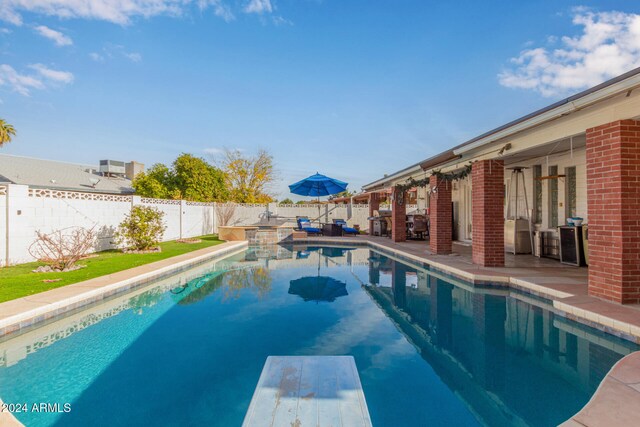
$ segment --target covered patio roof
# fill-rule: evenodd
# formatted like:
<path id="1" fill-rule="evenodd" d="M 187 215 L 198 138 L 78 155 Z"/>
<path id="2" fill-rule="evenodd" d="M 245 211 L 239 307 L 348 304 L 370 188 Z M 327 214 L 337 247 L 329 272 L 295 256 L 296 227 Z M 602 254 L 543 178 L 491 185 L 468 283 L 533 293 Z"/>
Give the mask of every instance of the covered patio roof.
<path id="1" fill-rule="evenodd" d="M 558 123 L 558 119 L 580 112 L 589 107 L 617 96 L 629 97 L 634 90 L 640 87 L 640 67 L 584 91 L 526 115 L 493 129 L 445 151 L 365 185 L 361 188 L 366 191 L 390 186 L 405 181 L 411 177 L 438 168 L 452 168 L 461 167 L 465 163 L 481 155 L 488 155 L 480 152 L 503 142 L 504 147 L 499 147 L 491 154 L 494 158 L 499 151 L 500 156 L 511 148 L 504 143 L 516 135 L 521 135 L 528 131 L 551 122 Z M 561 138 L 552 138 L 542 143 L 550 143 L 567 137 L 580 135 L 589 125 L 588 120 L 584 119 L 579 123 L 582 127 L 580 132 L 567 133 Z M 516 147 L 513 152 L 518 152 L 524 147 Z"/>

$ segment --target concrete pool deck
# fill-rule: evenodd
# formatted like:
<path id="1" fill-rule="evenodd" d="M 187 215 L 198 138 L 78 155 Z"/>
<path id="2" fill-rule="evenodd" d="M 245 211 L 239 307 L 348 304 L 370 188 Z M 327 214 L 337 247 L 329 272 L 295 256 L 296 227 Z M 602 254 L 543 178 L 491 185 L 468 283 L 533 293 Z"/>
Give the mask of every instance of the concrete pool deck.
<path id="1" fill-rule="evenodd" d="M 495 283 L 542 297 L 551 301 L 556 312 L 565 317 L 628 340 L 640 344 L 640 305 L 622 305 L 602 300 L 588 295 L 587 287 L 588 271 L 586 267 L 577 267 L 563 264 L 552 259 L 540 258 L 529 255 L 516 255 L 506 254 L 505 267 L 483 267 L 473 264 L 471 260 L 471 247 L 454 242 L 453 254 L 449 255 L 434 255 L 429 250 L 428 241 L 408 241 L 397 244 L 388 238 L 363 235 L 355 237 L 309 237 L 295 240 L 296 243 L 346 245 L 362 245 L 394 255 L 408 261 L 427 265 L 431 268 L 476 284 Z"/>
<path id="2" fill-rule="evenodd" d="M 228 242 L 118 272 L 9 301 L 0 303 L 0 338 L 66 313 L 115 295 L 126 292 L 149 283 L 163 276 L 179 272 L 204 262 L 243 250 L 249 245 L 245 240 L 238 242 Z"/>
<path id="3" fill-rule="evenodd" d="M 640 417 L 640 405 L 636 404 L 640 401 L 640 352 L 635 352 L 623 358 L 614 365 L 599 386 L 595 393 L 585 407 L 570 419 L 561 425 L 561 427 L 585 427 L 636 426 Z"/>

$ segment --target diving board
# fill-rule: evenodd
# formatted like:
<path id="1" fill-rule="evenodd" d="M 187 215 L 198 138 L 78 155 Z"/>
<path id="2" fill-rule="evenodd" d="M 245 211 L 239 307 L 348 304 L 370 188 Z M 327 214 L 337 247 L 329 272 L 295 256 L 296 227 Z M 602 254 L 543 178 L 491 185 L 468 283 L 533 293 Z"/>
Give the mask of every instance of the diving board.
<path id="1" fill-rule="evenodd" d="M 354 358 L 350 356 L 268 356 L 243 423 L 243 427 L 318 426 L 370 427 L 372 425 Z"/>

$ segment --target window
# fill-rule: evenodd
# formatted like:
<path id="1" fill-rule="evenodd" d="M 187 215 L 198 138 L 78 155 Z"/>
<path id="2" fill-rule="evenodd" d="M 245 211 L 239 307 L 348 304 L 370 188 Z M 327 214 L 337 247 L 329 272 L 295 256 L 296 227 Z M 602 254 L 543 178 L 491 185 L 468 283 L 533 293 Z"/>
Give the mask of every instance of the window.
<path id="1" fill-rule="evenodd" d="M 566 200 L 565 207 L 566 205 L 565 211 L 567 219 L 568 218 L 577 216 L 576 207 L 577 204 L 576 199 L 576 167 L 565 167 L 565 196 Z"/>
<path id="2" fill-rule="evenodd" d="M 548 189 L 549 213 L 549 227 L 558 227 L 558 178 L 550 178 L 548 181 L 549 185 Z M 548 175 L 554 177 L 558 175 L 558 166 L 548 166 Z"/>
<path id="3" fill-rule="evenodd" d="M 534 191 L 533 222 L 536 224 L 540 224 L 542 221 L 542 181 L 539 179 L 542 175 L 542 165 L 533 165 L 533 179 Z"/>

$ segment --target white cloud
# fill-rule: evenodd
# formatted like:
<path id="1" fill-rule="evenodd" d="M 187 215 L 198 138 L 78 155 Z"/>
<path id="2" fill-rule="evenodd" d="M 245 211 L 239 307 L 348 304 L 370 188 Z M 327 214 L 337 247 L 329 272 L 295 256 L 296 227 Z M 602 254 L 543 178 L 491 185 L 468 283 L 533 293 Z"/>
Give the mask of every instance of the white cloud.
<path id="1" fill-rule="evenodd" d="M 8 86 L 13 90 L 25 96 L 29 96 L 31 89 L 44 89 L 45 85 L 41 80 L 35 77 L 18 73 L 12 66 L 5 64 L 0 64 L 0 86 Z"/>
<path id="2" fill-rule="evenodd" d="M 573 9 L 573 24 L 582 27 L 582 33 L 574 37 L 563 36 L 559 39 L 553 36 L 548 38 L 549 44 L 560 43 L 560 48 L 538 47 L 522 51 L 519 56 L 511 59 L 512 67 L 499 74 L 498 78 L 501 85 L 508 87 L 534 90 L 547 97 L 563 95 L 596 85 L 608 79 L 640 66 L 640 15 L 620 12 L 594 12 L 582 7 Z"/>
<path id="3" fill-rule="evenodd" d="M 58 46 L 63 46 L 72 45 L 73 43 L 72 39 L 61 32 L 52 29 L 48 27 L 43 25 L 39 25 L 34 28 L 36 32 L 42 36 L 51 40 Z"/>
<path id="4" fill-rule="evenodd" d="M 138 62 L 142 61 L 142 57 L 140 53 L 133 52 L 129 53 L 127 52 L 123 52 L 123 56 L 124 56 L 133 62 Z"/>
<path id="5" fill-rule="evenodd" d="M 0 34 L 10 34 L 11 32 L 11 30 L 7 28 L 0 28 Z"/>
<path id="6" fill-rule="evenodd" d="M 209 6 L 213 7 L 214 13 L 217 16 L 223 18 L 227 23 L 235 19 L 235 17 L 230 7 L 221 0 L 199 0 L 198 4 L 201 10 L 205 9 Z"/>
<path id="7" fill-rule="evenodd" d="M 273 12 L 273 7 L 270 0 L 250 0 L 248 4 L 243 9 L 245 13 L 255 13 L 260 14 Z"/>
<path id="8" fill-rule="evenodd" d="M 56 70 L 49 68 L 42 64 L 38 63 L 28 66 L 32 69 L 36 71 L 39 75 L 48 80 L 58 83 L 69 84 L 73 82 L 74 76 L 71 72 Z"/>
<path id="9" fill-rule="evenodd" d="M 41 90 L 53 85 L 66 84 L 70 84 L 74 78 L 73 74 L 69 72 L 56 70 L 49 68 L 42 64 L 33 64 L 28 67 L 36 73 L 31 74 L 21 73 L 17 71 L 11 66 L 7 64 L 0 64 L 0 87 L 4 86 L 24 96 L 29 96 L 33 89 Z"/>
<path id="10" fill-rule="evenodd" d="M 96 52 L 91 52 L 90 54 L 89 52 L 89 57 L 93 60 L 97 62 L 104 62 L 105 59 L 104 56 Z"/>
<path id="11" fill-rule="evenodd" d="M 206 148 L 205 147 L 204 152 L 213 156 L 217 156 L 222 154 L 223 152 L 224 154 L 224 150 L 220 148 Z"/>
<path id="12" fill-rule="evenodd" d="M 290 26 L 293 25 L 293 22 L 280 16 L 273 16 L 272 21 L 275 26 L 288 25 Z"/>
<path id="13" fill-rule="evenodd" d="M 124 46 L 110 43 L 106 43 L 102 49 L 101 53 L 93 52 L 89 53 L 89 57 L 96 62 L 104 62 L 109 59 L 109 60 L 120 57 L 123 57 L 133 62 L 142 62 L 142 55 L 137 52 L 130 52 L 126 50 Z"/>
<path id="14" fill-rule="evenodd" d="M 212 6 L 214 14 L 228 21 L 235 19 L 233 13 L 224 0 L 0 0 L 0 19 L 15 25 L 23 25 L 22 13 L 27 12 L 67 19 L 75 18 L 101 20 L 123 25 L 131 24 L 132 19 L 138 17 L 148 18 L 161 15 L 170 16 L 182 16 L 191 6 L 196 5 L 202 10 Z M 266 3 L 270 4 L 269 0 L 261 0 Z"/>

